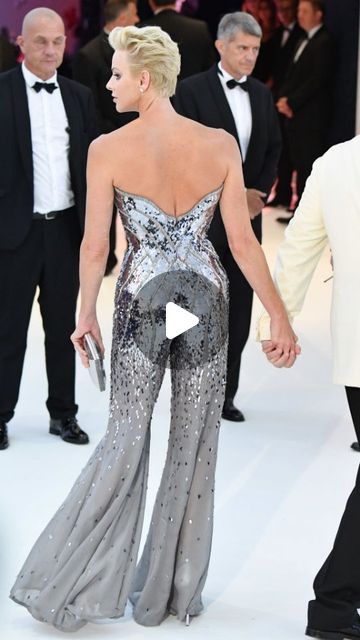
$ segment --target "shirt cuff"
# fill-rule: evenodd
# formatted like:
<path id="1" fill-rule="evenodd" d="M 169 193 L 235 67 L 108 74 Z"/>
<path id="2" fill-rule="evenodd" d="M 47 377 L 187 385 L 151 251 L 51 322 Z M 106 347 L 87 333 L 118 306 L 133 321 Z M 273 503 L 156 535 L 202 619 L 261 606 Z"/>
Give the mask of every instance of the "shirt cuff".
<path id="1" fill-rule="evenodd" d="M 270 323 L 270 316 L 264 312 L 258 319 L 256 329 L 256 341 L 271 340 Z"/>
<path id="2" fill-rule="evenodd" d="M 270 316 L 265 312 L 260 315 L 257 321 L 256 330 L 256 341 L 260 342 L 266 340 L 271 340 L 271 332 L 270 328 L 271 320 Z M 294 316 L 288 313 L 288 318 L 291 325 L 293 324 Z"/>

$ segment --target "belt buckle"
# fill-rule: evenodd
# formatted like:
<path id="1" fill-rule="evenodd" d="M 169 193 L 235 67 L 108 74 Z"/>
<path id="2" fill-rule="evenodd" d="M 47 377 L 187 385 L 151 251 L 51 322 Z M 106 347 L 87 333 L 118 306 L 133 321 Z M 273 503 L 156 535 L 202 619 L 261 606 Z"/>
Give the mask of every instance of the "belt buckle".
<path id="1" fill-rule="evenodd" d="M 55 219 L 56 215 L 53 213 L 45 213 L 44 215 L 46 220 L 50 220 Z"/>

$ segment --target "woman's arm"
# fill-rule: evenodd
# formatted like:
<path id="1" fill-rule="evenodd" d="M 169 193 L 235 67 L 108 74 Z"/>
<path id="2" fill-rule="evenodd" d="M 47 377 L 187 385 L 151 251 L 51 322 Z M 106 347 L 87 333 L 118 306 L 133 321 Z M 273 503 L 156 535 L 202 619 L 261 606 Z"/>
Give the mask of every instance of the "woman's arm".
<path id="1" fill-rule="evenodd" d="M 83 335 L 90 331 L 104 353 L 104 349 L 101 334 L 96 315 L 96 302 L 104 273 L 109 250 L 109 232 L 112 218 L 114 193 L 112 171 L 105 137 L 101 136 L 90 145 L 87 166 L 87 192 L 85 230 L 80 250 L 80 291 L 81 301 L 79 317 L 76 329 L 71 338 L 84 366 L 88 366 L 88 360 L 83 342 Z"/>
<path id="2" fill-rule="evenodd" d="M 227 160 L 227 173 L 220 203 L 221 213 L 227 236 L 230 249 L 235 261 L 254 290 L 271 318 L 271 338 L 276 350 L 276 355 L 283 358 L 284 366 L 291 366 L 300 352 L 300 347 L 296 345 L 297 339 L 290 325 L 286 311 L 273 283 L 263 251 L 252 230 L 245 194 L 240 153 L 235 140 L 228 134 L 224 133 L 224 150 Z"/>

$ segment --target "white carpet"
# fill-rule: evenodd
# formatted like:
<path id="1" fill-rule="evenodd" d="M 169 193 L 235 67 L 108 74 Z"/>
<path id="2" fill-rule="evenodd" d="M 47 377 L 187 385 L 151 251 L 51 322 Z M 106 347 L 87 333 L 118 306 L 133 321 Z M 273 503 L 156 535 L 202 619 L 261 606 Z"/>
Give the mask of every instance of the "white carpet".
<path id="1" fill-rule="evenodd" d="M 247 417 L 244 424 L 222 422 L 217 474 L 215 528 L 211 566 L 204 592 L 205 613 L 193 621 L 189 629 L 171 617 L 158 628 L 141 628 L 131 620 L 130 612 L 118 623 L 89 624 L 77 633 L 78 639 L 172 640 L 177 637 L 198 640 L 294 640 L 303 638 L 308 598 L 312 597 L 312 579 L 329 551 L 348 495 L 354 482 L 359 456 L 348 448 L 354 437 L 343 389 L 332 385 L 329 327 L 329 307 L 332 283 L 322 283 L 331 273 L 327 250 L 313 279 L 303 313 L 295 325 L 304 351 L 292 370 L 277 370 L 267 363 L 252 335 L 243 358 L 240 390 L 236 401 Z M 41 320 L 35 303 L 31 324 L 20 398 L 15 417 L 9 426 L 10 448 L 0 454 L 0 505 L 1 519 L 0 542 L 0 634 L 4 640 L 49 640 L 64 634 L 32 619 L 26 611 L 9 600 L 7 595 L 24 559 L 35 539 L 61 502 L 106 428 L 108 395 L 95 392 L 85 370 L 78 366 L 77 391 L 80 424 L 91 436 L 91 444 L 86 447 L 71 446 L 48 434 L 48 416 L 45 408 L 46 386 Z M 151 470 L 145 531 L 164 461 L 169 419 L 169 381 L 166 377 L 153 418 Z M 104 280 L 99 302 L 99 316 L 109 356 L 115 275 Z M 280 213 L 269 208 L 264 215 L 264 247 L 271 266 L 284 229 L 274 218 Z M 255 303 L 254 318 L 260 307 Z"/>

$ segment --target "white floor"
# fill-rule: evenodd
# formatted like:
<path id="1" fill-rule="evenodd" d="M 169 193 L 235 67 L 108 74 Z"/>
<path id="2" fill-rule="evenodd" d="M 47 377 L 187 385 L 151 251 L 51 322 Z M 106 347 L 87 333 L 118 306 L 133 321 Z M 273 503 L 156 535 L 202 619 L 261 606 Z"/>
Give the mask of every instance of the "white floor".
<path id="1" fill-rule="evenodd" d="M 89 624 L 76 635 L 83 639 L 121 638 L 134 640 L 186 638 L 197 640 L 295 640 L 303 637 L 307 603 L 312 594 L 312 579 L 330 549 L 345 502 L 353 484 L 359 458 L 349 447 L 354 436 L 343 389 L 332 385 L 329 327 L 329 306 L 332 284 L 322 282 L 330 273 L 329 255 L 326 251 L 315 276 L 302 315 L 295 325 L 304 351 L 293 370 L 277 370 L 267 363 L 258 346 L 251 338 L 244 354 L 238 404 L 247 416 L 244 424 L 223 422 L 218 460 L 215 528 L 211 566 L 204 592 L 206 611 L 187 628 L 174 619 L 168 619 L 158 628 L 141 628 L 131 620 L 130 612 L 118 623 Z M 41 640 L 62 637 L 61 633 L 32 619 L 25 610 L 10 601 L 7 594 L 33 542 L 64 497 L 105 429 L 107 417 L 107 396 L 95 391 L 85 370 L 78 369 L 79 422 L 90 433 L 91 443 L 88 447 L 71 446 L 48 434 L 48 419 L 44 404 L 46 389 L 41 321 L 35 304 L 29 336 L 26 362 L 17 413 L 10 425 L 11 447 L 1 454 L 0 479 L 0 631 L 2 639 Z M 156 409 L 152 426 L 152 456 L 147 522 L 162 468 L 167 440 L 169 383 L 166 378 Z M 114 280 L 113 276 L 104 280 L 99 303 L 99 315 L 109 354 Z M 264 218 L 265 249 L 271 265 L 284 230 L 274 219 L 280 212 L 268 209 Z M 254 318 L 260 308 L 255 304 Z"/>

